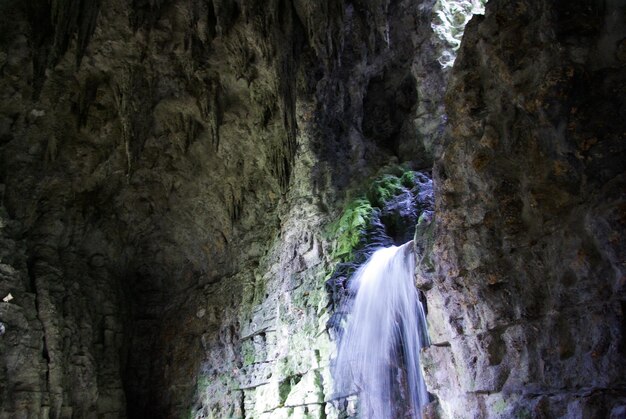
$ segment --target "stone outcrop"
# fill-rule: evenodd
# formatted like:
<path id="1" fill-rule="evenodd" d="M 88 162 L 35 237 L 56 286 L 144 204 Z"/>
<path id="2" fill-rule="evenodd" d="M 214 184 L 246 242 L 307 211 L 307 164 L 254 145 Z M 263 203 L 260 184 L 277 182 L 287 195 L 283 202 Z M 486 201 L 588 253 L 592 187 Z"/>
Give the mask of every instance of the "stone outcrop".
<path id="1" fill-rule="evenodd" d="M 626 404 L 625 360 L 624 213 L 626 76 L 624 54 L 626 27 L 624 4 L 617 2 L 579 2 L 489 1 L 485 16 L 476 16 L 469 24 L 447 88 L 446 107 L 449 117 L 443 154 L 435 165 L 436 223 L 430 257 L 437 268 L 427 276 L 435 285 L 426 292 L 433 344 L 424 355 L 429 388 L 438 398 L 445 417 L 623 417 Z"/>

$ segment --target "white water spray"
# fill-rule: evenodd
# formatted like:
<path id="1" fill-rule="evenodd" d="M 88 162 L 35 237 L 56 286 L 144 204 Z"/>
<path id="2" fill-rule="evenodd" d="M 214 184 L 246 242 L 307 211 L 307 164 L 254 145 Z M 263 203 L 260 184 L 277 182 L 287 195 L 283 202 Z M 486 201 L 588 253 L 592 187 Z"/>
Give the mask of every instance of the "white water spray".
<path id="1" fill-rule="evenodd" d="M 428 344 L 424 311 L 416 290 L 413 279 L 415 266 L 412 241 L 399 247 L 394 246 L 377 250 L 363 266 L 357 270 L 350 284 L 351 291 L 356 294 L 348 324 L 339 346 L 334 373 L 338 395 L 358 394 L 360 417 L 372 419 L 410 418 L 421 419 L 421 407 L 429 401 L 419 363 L 420 348 Z"/>

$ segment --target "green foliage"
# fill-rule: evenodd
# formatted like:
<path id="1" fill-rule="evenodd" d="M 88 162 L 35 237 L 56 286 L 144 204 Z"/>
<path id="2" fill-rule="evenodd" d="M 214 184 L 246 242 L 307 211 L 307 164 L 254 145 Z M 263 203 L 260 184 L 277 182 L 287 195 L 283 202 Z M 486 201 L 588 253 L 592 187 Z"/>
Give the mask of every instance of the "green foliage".
<path id="1" fill-rule="evenodd" d="M 397 168 L 395 174 L 384 174 L 372 182 L 364 197 L 360 197 L 351 202 L 338 220 L 331 225 L 329 231 L 331 237 L 335 239 L 332 257 L 336 262 L 345 262 L 353 260 L 354 252 L 361 244 L 377 208 L 383 208 L 387 202 L 405 191 L 414 187 L 416 172 L 402 168 Z"/>
<path id="2" fill-rule="evenodd" d="M 402 192 L 404 188 L 400 178 L 393 175 L 383 175 L 382 177 L 374 181 L 367 194 L 367 197 L 373 206 L 381 207 L 392 198 Z"/>
<path id="3" fill-rule="evenodd" d="M 343 213 L 339 220 L 332 224 L 330 228 L 332 234 L 336 239 L 333 251 L 333 259 L 341 261 L 346 261 L 351 259 L 353 250 L 359 245 L 363 234 L 369 223 L 373 210 L 372 206 L 368 200 L 360 198 L 352 202 Z"/>
<path id="4" fill-rule="evenodd" d="M 415 185 L 416 172 L 410 170 L 403 173 L 400 178 L 400 181 L 403 186 L 407 188 L 412 189 Z"/>

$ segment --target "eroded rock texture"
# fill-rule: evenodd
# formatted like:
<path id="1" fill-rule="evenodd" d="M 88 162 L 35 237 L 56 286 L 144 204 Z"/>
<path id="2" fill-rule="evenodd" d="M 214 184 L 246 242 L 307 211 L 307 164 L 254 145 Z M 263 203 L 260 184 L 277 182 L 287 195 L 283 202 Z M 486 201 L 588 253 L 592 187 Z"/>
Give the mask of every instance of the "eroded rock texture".
<path id="1" fill-rule="evenodd" d="M 328 315 L 324 281 L 331 267 L 325 226 L 338 214 L 345 200 L 383 166 L 405 161 L 416 167 L 428 167 L 442 132 L 443 73 L 436 60 L 442 47 L 432 42 L 432 1 L 360 2 L 148 0 L 4 1 L 0 6 L 0 137 L 2 200 L 2 298 L 11 292 L 13 300 L 1 303 L 0 417 L 267 417 L 339 414 L 326 404 L 333 395 L 327 369 L 331 348 L 325 328 Z"/>
<path id="2" fill-rule="evenodd" d="M 435 345 L 426 354 L 431 388 L 448 416 L 620 416 L 623 393 L 623 250 L 624 10 L 620 2 L 491 1 L 484 19 L 475 19 L 459 55 L 446 100 L 450 123 L 445 137 L 443 98 L 447 74 L 440 61 L 450 47 L 433 32 L 433 7 L 480 2 L 408 1 L 98 0 L 0 1 L 0 287 L 0 315 L 0 418 L 341 417 L 353 414 L 354 406 L 335 399 L 328 367 L 334 347 L 325 327 L 331 314 L 325 284 L 334 263 L 328 225 L 338 217 L 344 204 L 367 189 L 377 175 L 400 163 L 423 170 L 436 162 L 437 229 L 420 220 L 423 277 Z"/>
<path id="3" fill-rule="evenodd" d="M 489 1 L 485 17 L 475 17 L 469 25 L 447 89 L 446 104 L 449 120 L 443 154 L 435 166 L 437 224 L 433 252 L 436 268 L 433 288 L 427 293 L 434 345 L 424 353 L 430 391 L 438 396 L 446 417 L 623 417 L 626 403 L 625 360 L 625 257 L 624 230 L 626 75 L 625 62 L 626 11 L 623 2 Z"/>

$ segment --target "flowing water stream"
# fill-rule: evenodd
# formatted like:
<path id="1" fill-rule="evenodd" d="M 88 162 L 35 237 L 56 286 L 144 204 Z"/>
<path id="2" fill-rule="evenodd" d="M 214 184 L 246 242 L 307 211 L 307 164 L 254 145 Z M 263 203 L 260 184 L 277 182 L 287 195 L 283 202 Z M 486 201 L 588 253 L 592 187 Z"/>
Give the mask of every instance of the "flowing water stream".
<path id="1" fill-rule="evenodd" d="M 337 393 L 343 395 L 358 394 L 359 406 L 359 417 L 371 419 L 421 418 L 421 408 L 429 400 L 419 364 L 419 354 L 422 347 L 428 343 L 424 311 L 414 284 L 414 273 L 415 265 L 411 242 L 398 247 L 394 246 L 377 250 L 365 264 L 356 271 L 350 283 L 350 291 L 355 297 L 350 308 L 351 314 L 339 346 L 334 371 Z"/>

